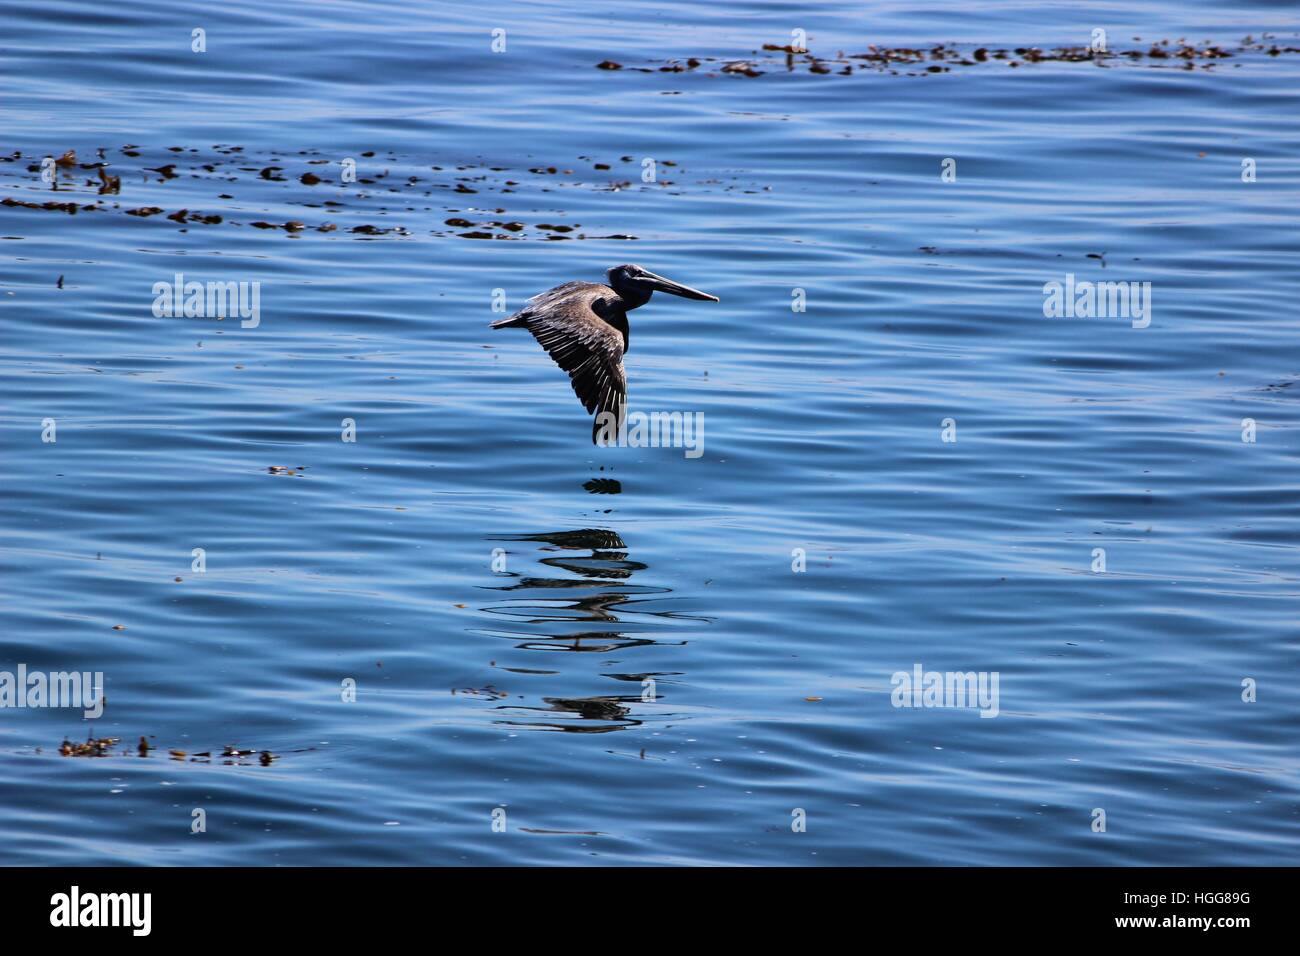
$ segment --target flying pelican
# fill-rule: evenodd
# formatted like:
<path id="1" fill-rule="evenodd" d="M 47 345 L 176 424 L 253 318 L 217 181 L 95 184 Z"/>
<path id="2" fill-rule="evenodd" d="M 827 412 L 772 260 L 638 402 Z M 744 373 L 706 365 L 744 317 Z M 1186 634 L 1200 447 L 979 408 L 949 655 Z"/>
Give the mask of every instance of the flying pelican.
<path id="1" fill-rule="evenodd" d="M 581 281 L 567 282 L 531 298 L 527 306 L 507 318 L 490 323 L 492 328 L 527 328 L 557 364 L 569 374 L 572 387 L 588 413 L 597 415 L 591 432 L 594 444 L 602 426 L 610 420 L 600 414 L 610 412 L 621 422 L 626 399 L 626 377 L 622 359 L 628 348 L 629 326 L 627 312 L 646 304 L 656 290 L 695 300 L 720 301 L 715 296 L 687 287 L 631 263 L 610 268 L 606 273 L 608 285 Z"/>

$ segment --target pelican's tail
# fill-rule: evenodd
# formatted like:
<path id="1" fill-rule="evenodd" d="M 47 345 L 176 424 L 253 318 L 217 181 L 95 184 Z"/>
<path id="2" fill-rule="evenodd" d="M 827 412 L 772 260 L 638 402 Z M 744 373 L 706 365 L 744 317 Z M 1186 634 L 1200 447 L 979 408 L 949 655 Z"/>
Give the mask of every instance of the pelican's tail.
<path id="1" fill-rule="evenodd" d="M 494 328 L 502 328 L 522 325 L 521 316 L 517 313 L 508 317 L 491 322 L 489 327 Z"/>

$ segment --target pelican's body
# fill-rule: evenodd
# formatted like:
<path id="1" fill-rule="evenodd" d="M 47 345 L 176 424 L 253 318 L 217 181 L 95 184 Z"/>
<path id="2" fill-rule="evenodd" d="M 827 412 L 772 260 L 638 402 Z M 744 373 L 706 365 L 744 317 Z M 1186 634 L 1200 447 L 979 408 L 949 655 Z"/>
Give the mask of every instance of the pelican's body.
<path id="1" fill-rule="evenodd" d="M 562 369 L 569 373 L 572 387 L 588 412 L 596 415 L 592 436 L 594 443 L 603 424 L 602 413 L 612 413 L 621 419 L 626 399 L 626 377 L 622 359 L 629 347 L 628 312 L 645 304 L 656 290 L 698 300 L 719 301 L 716 297 L 679 284 L 634 265 L 620 265 L 606 271 L 608 284 L 570 281 L 531 298 L 527 306 L 507 318 L 491 323 L 492 328 L 522 327 L 528 329 Z"/>

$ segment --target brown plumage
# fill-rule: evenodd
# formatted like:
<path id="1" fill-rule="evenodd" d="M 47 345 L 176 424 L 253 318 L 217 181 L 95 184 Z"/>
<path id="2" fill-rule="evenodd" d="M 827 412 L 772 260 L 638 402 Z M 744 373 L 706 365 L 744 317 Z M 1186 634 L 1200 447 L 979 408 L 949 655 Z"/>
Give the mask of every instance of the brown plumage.
<path id="1" fill-rule="evenodd" d="M 716 297 L 679 284 L 634 265 L 620 265 L 607 270 L 608 285 L 578 281 L 568 282 L 531 298 L 527 306 L 507 318 L 491 323 L 492 328 L 522 327 L 528 329 L 556 363 L 569 374 L 573 390 L 589 414 L 595 414 L 591 440 L 596 443 L 601 427 L 611 419 L 602 419 L 601 413 L 610 413 L 620 422 L 625 408 L 627 387 L 623 358 L 628 349 L 629 331 L 627 312 L 647 303 L 655 289 L 698 300 L 718 301 Z"/>

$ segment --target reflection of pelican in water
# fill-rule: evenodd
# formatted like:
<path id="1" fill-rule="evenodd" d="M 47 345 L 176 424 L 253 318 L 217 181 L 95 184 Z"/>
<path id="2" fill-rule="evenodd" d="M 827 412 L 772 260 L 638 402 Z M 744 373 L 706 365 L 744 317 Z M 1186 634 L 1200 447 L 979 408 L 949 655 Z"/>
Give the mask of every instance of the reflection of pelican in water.
<path id="1" fill-rule="evenodd" d="M 548 543 L 559 548 L 578 550 L 613 549 L 626 549 L 625 541 L 615 532 L 604 529 L 580 529 L 578 530 L 526 535 L 509 535 L 491 536 L 489 540 L 522 541 L 532 541 Z"/>
<path id="2" fill-rule="evenodd" d="M 514 651 L 599 653 L 602 657 L 585 659 L 604 664 L 609 653 L 659 646 L 685 645 L 685 640 L 662 641 L 655 632 L 705 619 L 662 607 L 670 588 L 633 583 L 632 577 L 649 569 L 646 564 L 629 559 L 627 545 L 618 533 L 605 529 L 582 529 L 559 532 L 492 536 L 491 540 L 535 543 L 545 555 L 534 558 L 545 570 L 561 572 L 566 576 L 528 576 L 508 570 L 497 574 L 507 582 L 489 588 L 509 596 L 500 603 L 481 610 L 514 621 L 514 625 L 479 632 L 512 640 Z M 596 734 L 641 724 L 648 714 L 657 718 L 668 717 L 661 705 L 662 690 L 652 694 L 579 696 L 573 694 L 540 696 L 542 706 L 502 701 L 495 709 L 503 713 L 500 722 L 515 726 Z M 622 674 L 605 672 L 585 675 L 569 667 L 562 673 L 573 680 L 597 677 L 641 684 L 647 678 L 671 680 L 677 673 Z M 507 669 L 530 678 L 554 681 L 561 673 L 504 665 Z"/>
<path id="3" fill-rule="evenodd" d="M 604 733 L 641 725 L 642 721 L 631 717 L 631 708 L 629 704 L 641 702 L 641 697 L 612 697 L 564 698 L 544 697 L 543 701 L 548 707 L 534 707 L 512 706 L 504 709 L 538 714 L 538 718 L 529 720 L 503 718 L 499 722 L 507 725 L 579 733 Z M 542 718 L 547 714 L 566 714 L 575 716 L 584 723 L 546 721 Z"/>
<path id="4" fill-rule="evenodd" d="M 543 550 L 590 550 L 590 556 L 561 555 L 538 558 L 540 564 L 570 572 L 578 577 L 525 577 L 507 574 L 518 579 L 514 583 L 496 587 L 499 591 L 541 590 L 598 592 L 577 594 L 569 604 L 545 596 L 531 604 L 515 603 L 483 610 L 514 617 L 528 617 L 531 624 L 568 620 L 618 624 L 621 616 L 651 614 L 657 619 L 706 620 L 671 610 L 646 610 L 638 606 L 650 602 L 636 596 L 671 594 L 670 588 L 627 583 L 635 572 L 647 570 L 647 565 L 627 558 L 626 544 L 617 533 L 602 529 L 584 529 L 574 531 L 527 535 L 493 536 L 490 540 L 526 541 L 543 542 L 551 547 Z M 657 628 L 663 624 L 651 622 Z"/>
<path id="5" fill-rule="evenodd" d="M 646 638 L 635 638 L 616 632 L 581 632 L 544 639 L 526 640 L 515 645 L 516 649 L 525 650 L 588 653 L 602 653 L 638 647 L 662 645 L 685 645 L 687 641 L 665 641 Z M 500 635 L 512 638 L 519 637 L 518 633 Z"/>

